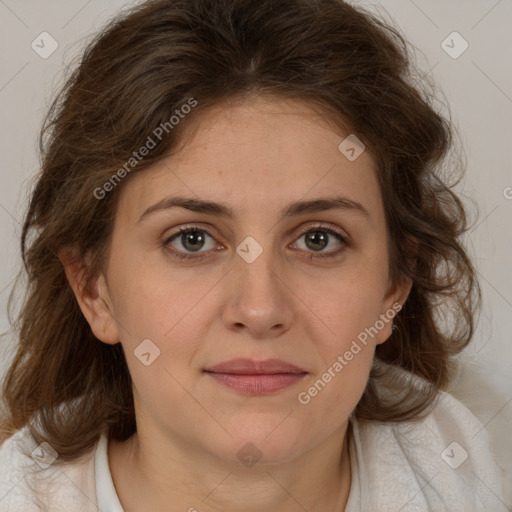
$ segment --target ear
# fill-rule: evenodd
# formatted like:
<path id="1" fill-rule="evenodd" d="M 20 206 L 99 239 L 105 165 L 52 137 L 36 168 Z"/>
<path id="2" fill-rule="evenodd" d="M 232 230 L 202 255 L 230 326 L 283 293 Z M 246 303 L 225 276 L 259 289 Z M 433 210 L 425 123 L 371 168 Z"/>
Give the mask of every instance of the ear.
<path id="1" fill-rule="evenodd" d="M 88 262 L 79 257 L 78 252 L 75 248 L 66 248 L 59 252 L 59 258 L 64 268 L 67 279 L 73 291 L 80 308 L 85 318 L 89 324 L 95 336 L 100 340 L 108 344 L 117 344 L 120 340 L 118 328 L 115 319 L 113 306 L 110 298 L 106 281 L 104 275 L 100 274 L 89 286 L 85 287 L 86 273 Z"/>
<path id="2" fill-rule="evenodd" d="M 385 324 L 382 330 L 380 329 L 376 338 L 376 344 L 384 343 L 391 335 L 392 331 L 394 317 L 399 313 L 406 301 L 412 288 L 413 283 L 412 279 L 401 274 L 399 277 L 392 278 L 391 275 L 388 279 L 388 287 L 387 292 L 384 298 L 380 318 Z M 406 265 L 410 268 L 416 270 L 418 253 L 420 245 L 418 240 L 414 237 L 409 236 L 405 240 L 401 248 L 405 256 Z"/>
<path id="3" fill-rule="evenodd" d="M 376 344 L 384 343 L 391 335 L 392 331 L 394 317 L 400 312 L 409 295 L 413 282 L 411 278 L 402 277 L 398 283 L 393 283 L 390 278 L 388 286 L 388 291 L 384 299 L 381 312 L 379 319 L 384 325 L 382 329 L 379 329 L 375 339 Z"/>

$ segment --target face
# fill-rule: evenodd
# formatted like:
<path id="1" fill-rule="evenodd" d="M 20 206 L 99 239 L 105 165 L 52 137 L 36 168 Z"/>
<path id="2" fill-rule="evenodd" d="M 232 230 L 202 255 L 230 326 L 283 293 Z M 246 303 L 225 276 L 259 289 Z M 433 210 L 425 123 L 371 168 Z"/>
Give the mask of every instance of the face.
<path id="1" fill-rule="evenodd" d="M 108 343 L 121 341 L 131 373 L 139 432 L 157 432 L 177 445 L 235 462 L 239 450 L 250 442 L 260 450 L 264 462 L 288 461 L 344 431 L 347 421 L 365 389 L 376 345 L 390 337 L 393 317 L 407 296 L 408 286 L 393 287 L 389 279 L 387 233 L 384 211 L 373 161 L 367 150 L 351 161 L 337 148 L 349 133 L 336 133 L 306 103 L 258 98 L 244 103 L 219 105 L 197 119 L 192 135 L 182 150 L 128 180 L 121 191 L 106 270 L 97 283 L 98 294 L 83 309 L 97 337 Z"/>

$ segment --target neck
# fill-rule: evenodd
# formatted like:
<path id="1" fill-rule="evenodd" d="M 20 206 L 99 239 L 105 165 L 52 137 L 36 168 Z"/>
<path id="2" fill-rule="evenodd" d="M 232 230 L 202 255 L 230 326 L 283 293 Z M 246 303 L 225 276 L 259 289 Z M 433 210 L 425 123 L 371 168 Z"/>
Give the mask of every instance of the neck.
<path id="1" fill-rule="evenodd" d="M 259 512 L 263 510 L 270 512 L 295 512 L 300 509 L 311 511 L 343 511 L 348 498 L 351 480 L 347 430 L 346 424 L 342 431 L 337 431 L 320 445 L 290 461 L 278 464 L 257 464 L 251 467 L 219 460 L 210 454 L 196 450 L 178 442 L 179 449 L 163 449 L 164 443 L 147 442 L 155 437 L 139 432 L 123 443 L 112 441 L 109 445 L 109 462 L 114 484 L 125 512 L 140 510 L 167 510 L 172 503 L 172 510 L 181 510 L 191 512 Z"/>

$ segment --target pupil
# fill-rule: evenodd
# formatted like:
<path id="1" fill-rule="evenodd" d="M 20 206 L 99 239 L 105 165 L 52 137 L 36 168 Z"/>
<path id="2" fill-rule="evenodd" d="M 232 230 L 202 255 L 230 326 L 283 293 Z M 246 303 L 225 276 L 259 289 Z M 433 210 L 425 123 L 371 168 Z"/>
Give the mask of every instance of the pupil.
<path id="1" fill-rule="evenodd" d="M 204 243 L 204 238 L 202 234 L 198 231 L 194 231 L 192 232 L 184 233 L 182 236 L 182 242 L 184 246 L 188 249 L 192 251 L 196 251 L 200 249 Z"/>
<path id="2" fill-rule="evenodd" d="M 317 250 L 318 249 L 324 249 L 327 244 L 327 234 L 322 231 L 317 231 L 309 233 L 306 237 L 306 245 L 311 249 Z M 317 245 L 320 244 L 320 247 Z"/>

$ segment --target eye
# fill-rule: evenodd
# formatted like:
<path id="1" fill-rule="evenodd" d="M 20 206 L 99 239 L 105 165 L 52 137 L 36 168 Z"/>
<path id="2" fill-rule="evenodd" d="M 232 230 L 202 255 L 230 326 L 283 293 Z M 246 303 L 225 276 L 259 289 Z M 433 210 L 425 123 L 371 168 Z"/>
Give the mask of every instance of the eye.
<path id="1" fill-rule="evenodd" d="M 338 255 L 348 244 L 347 238 L 337 231 L 333 229 L 322 226 L 316 226 L 314 227 L 310 228 L 301 235 L 295 244 L 296 248 L 310 252 L 314 252 L 308 257 L 332 257 Z"/>
<path id="2" fill-rule="evenodd" d="M 213 237 L 205 230 L 197 226 L 187 226 L 181 228 L 178 232 L 167 238 L 163 243 L 163 247 L 174 257 L 182 259 L 193 258 L 200 259 L 204 257 L 208 251 L 219 249 L 219 245 Z M 292 247 L 297 248 L 308 253 L 307 257 L 311 259 L 334 257 L 341 253 L 349 244 L 346 237 L 334 229 L 320 225 L 311 227 L 306 231 L 303 232 Z"/>
<path id="3" fill-rule="evenodd" d="M 179 232 L 166 239 L 164 244 L 167 249 L 179 257 L 189 257 L 194 257 L 191 253 L 201 253 L 218 247 L 212 236 L 208 234 L 206 230 L 192 227 L 179 229 Z"/>

